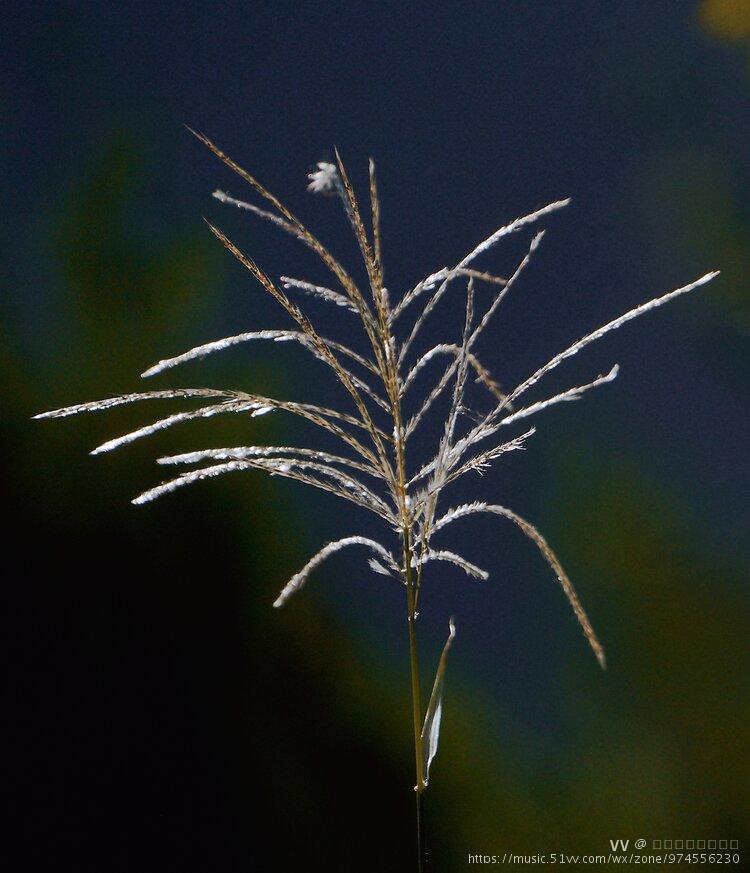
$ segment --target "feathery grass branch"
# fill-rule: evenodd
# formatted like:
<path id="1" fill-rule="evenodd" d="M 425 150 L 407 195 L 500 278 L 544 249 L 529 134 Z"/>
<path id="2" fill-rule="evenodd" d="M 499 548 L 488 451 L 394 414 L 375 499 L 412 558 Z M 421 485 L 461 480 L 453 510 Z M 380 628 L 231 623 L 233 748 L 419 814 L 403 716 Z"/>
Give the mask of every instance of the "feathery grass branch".
<path id="1" fill-rule="evenodd" d="M 398 539 L 394 552 L 375 539 L 355 534 L 326 544 L 286 584 L 272 605 L 282 607 L 324 561 L 350 546 L 366 547 L 371 571 L 398 580 L 405 589 L 413 724 L 418 870 L 424 870 L 424 795 L 438 746 L 447 660 L 457 630 L 452 617 L 427 704 L 423 707 L 417 633 L 418 606 L 425 565 L 437 562 L 450 564 L 474 579 L 486 580 L 489 574 L 461 554 L 431 547 L 432 538 L 449 524 L 477 513 L 496 514 L 513 522 L 534 544 L 553 571 L 600 666 L 605 667 L 604 650 L 561 563 L 537 528 L 510 508 L 478 499 L 438 514 L 446 489 L 468 472 L 482 472 L 507 452 L 523 449 L 535 428 L 480 450 L 478 446 L 523 419 L 569 401 L 617 378 L 618 365 L 595 379 L 516 409 L 513 403 L 554 368 L 612 330 L 641 315 L 707 283 L 718 274 L 713 273 L 638 306 L 578 340 L 525 378 L 509 393 L 504 392 L 473 350 L 500 306 L 529 265 L 544 232 L 533 235 L 526 254 L 507 279 L 470 266 L 510 234 L 521 231 L 569 204 L 569 199 L 555 201 L 505 225 L 480 242 L 452 268 L 444 267 L 422 280 L 393 304 L 384 285 L 380 207 L 374 161 L 368 163 L 370 222 L 369 235 L 351 180 L 337 151 L 335 164 L 322 161 L 310 175 L 309 191 L 334 194 L 341 202 L 365 267 L 369 289 L 367 297 L 333 255 L 276 196 L 202 134 L 193 132 L 217 158 L 249 185 L 270 209 L 215 191 L 215 200 L 270 222 L 301 241 L 318 256 L 337 283 L 336 289 L 282 275 L 280 287 L 211 221 L 206 224 L 217 239 L 281 306 L 294 328 L 255 330 L 208 342 L 151 366 L 141 375 L 148 378 L 222 350 L 254 341 L 297 342 L 323 362 L 354 406 L 351 411 L 226 389 L 205 388 L 167 389 L 121 395 L 41 413 L 37 418 L 56 418 L 148 400 L 212 399 L 209 405 L 176 412 L 100 445 L 92 454 L 107 452 L 180 423 L 225 414 L 238 414 L 246 421 L 273 411 L 289 412 L 333 436 L 351 456 L 312 446 L 251 445 L 203 449 L 159 458 L 160 465 L 205 464 L 143 492 L 132 501 L 140 505 L 194 483 L 233 472 L 252 471 L 284 477 L 343 499 L 385 522 L 385 533 Z M 404 365 L 426 321 L 454 282 L 467 283 L 463 333 L 423 351 L 408 369 Z M 365 354 L 320 333 L 306 313 L 286 292 L 301 292 L 311 300 L 342 307 L 356 317 L 371 349 Z M 412 434 L 451 385 L 452 390 L 439 441 L 426 460 L 407 456 Z M 407 420 L 402 407 L 411 397 L 417 376 L 441 354 L 451 358 L 439 378 Z M 492 409 L 481 417 L 472 411 L 470 372 L 493 401 Z M 491 288 L 489 302 L 475 324 L 479 285 Z M 427 295 L 410 328 L 395 327 Z"/>

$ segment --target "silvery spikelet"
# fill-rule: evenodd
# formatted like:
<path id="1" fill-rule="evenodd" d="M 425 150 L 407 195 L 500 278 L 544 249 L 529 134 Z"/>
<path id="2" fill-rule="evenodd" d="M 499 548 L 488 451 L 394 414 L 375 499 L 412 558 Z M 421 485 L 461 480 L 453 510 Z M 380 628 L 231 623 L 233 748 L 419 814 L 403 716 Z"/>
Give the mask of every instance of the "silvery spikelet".
<path id="1" fill-rule="evenodd" d="M 600 665 L 605 666 L 604 651 L 564 569 L 538 529 L 508 507 L 480 500 L 444 509 L 445 489 L 467 474 L 482 471 L 507 452 L 524 449 L 535 428 L 514 434 L 509 428 L 557 404 L 577 400 L 588 391 L 613 381 L 619 372 L 616 363 L 607 373 L 555 395 L 526 403 L 526 395 L 546 374 L 599 338 L 635 318 L 711 281 L 714 272 L 632 309 L 570 345 L 506 393 L 477 357 L 478 342 L 505 297 L 517 284 L 542 239 L 543 231 L 533 235 L 525 255 L 505 279 L 473 268 L 474 262 L 511 234 L 524 231 L 571 201 L 559 200 L 499 228 L 453 266 L 441 268 L 398 297 L 394 306 L 383 284 L 379 209 L 374 164 L 369 162 L 370 233 L 342 162 L 320 162 L 309 177 L 309 191 L 339 197 L 352 227 L 367 273 L 369 287 L 364 293 L 340 263 L 278 199 L 201 134 L 195 134 L 222 161 L 235 172 L 270 206 L 268 210 L 216 190 L 215 199 L 268 220 L 312 249 L 331 274 L 333 289 L 285 276 L 276 283 L 213 224 L 208 228 L 292 318 L 290 329 L 250 331 L 206 343 L 154 365 L 142 374 L 145 378 L 239 344 L 257 341 L 298 343 L 326 365 L 349 399 L 346 410 L 272 398 L 243 391 L 208 388 L 147 391 L 76 405 L 41 414 L 36 418 L 57 418 L 144 400 L 199 399 L 204 405 L 166 417 L 100 445 L 91 454 L 103 453 L 183 422 L 230 413 L 253 417 L 275 412 L 291 413 L 325 431 L 341 445 L 336 454 L 310 447 L 253 445 L 204 449 L 158 459 L 161 465 L 200 465 L 140 494 L 132 503 L 142 504 L 194 482 L 236 471 L 261 471 L 316 487 L 374 513 L 383 524 L 383 543 L 353 532 L 322 547 L 283 587 L 272 605 L 280 607 L 301 588 L 320 564 L 347 546 L 362 549 L 374 573 L 391 577 L 404 585 L 409 638 L 416 783 L 418 870 L 424 868 L 423 799 L 439 740 L 446 660 L 457 630 L 452 620 L 426 708 L 422 703 L 417 653 L 416 620 L 424 569 L 429 562 L 448 562 L 472 577 L 486 580 L 488 573 L 466 557 L 440 548 L 440 534 L 447 526 L 476 513 L 490 513 L 508 519 L 535 544 L 557 578 Z M 348 310 L 357 321 L 370 350 L 363 354 L 321 334 L 295 300 L 296 295 Z M 438 303 L 456 284 L 464 290 L 464 324 L 462 334 L 414 355 L 415 340 Z M 440 397 L 448 407 L 437 446 L 417 464 L 407 453 L 410 440 Z M 487 413 L 468 413 L 467 386 L 470 380 L 479 386 Z M 417 390 L 436 363 L 442 368 L 431 388 Z"/>

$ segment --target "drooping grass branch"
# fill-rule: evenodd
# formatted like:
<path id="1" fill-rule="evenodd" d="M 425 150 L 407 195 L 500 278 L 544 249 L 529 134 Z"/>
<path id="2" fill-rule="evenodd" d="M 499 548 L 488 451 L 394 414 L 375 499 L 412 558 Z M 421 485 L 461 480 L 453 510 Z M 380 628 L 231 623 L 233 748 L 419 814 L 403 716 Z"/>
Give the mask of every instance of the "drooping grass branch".
<path id="1" fill-rule="evenodd" d="M 542 240 L 544 230 L 532 236 L 526 253 L 506 279 L 472 266 L 510 234 L 520 232 L 570 204 L 568 199 L 556 201 L 500 227 L 450 267 L 441 267 L 393 302 L 383 283 L 381 215 L 374 161 L 369 160 L 369 229 L 342 159 L 336 152 L 336 163 L 320 163 L 310 177 L 309 191 L 334 195 L 340 201 L 363 261 L 369 287 L 364 292 L 334 256 L 279 199 L 202 134 L 195 134 L 221 161 L 248 184 L 270 209 L 215 191 L 214 198 L 277 226 L 312 250 L 330 273 L 333 287 L 282 275 L 278 284 L 213 222 L 207 222 L 212 234 L 278 304 L 292 323 L 292 329 L 253 330 L 205 343 L 154 364 L 141 374 L 145 379 L 249 341 L 296 342 L 321 361 L 340 386 L 348 408 L 337 408 L 226 389 L 207 388 L 159 390 L 126 394 L 43 413 L 36 418 L 55 418 L 147 400 L 210 399 L 210 404 L 173 413 L 99 445 L 92 454 L 107 452 L 178 424 L 221 414 L 240 414 L 246 422 L 267 413 L 287 412 L 312 424 L 339 444 L 337 451 L 309 446 L 248 445 L 201 449 L 158 459 L 162 465 L 200 465 L 143 492 L 132 503 L 142 504 L 193 483 L 235 472 L 252 472 L 284 477 L 322 490 L 376 516 L 385 526 L 383 535 L 397 538 L 390 549 L 373 538 L 352 534 L 324 545 L 282 589 L 272 605 L 281 607 L 323 562 L 349 546 L 365 547 L 372 572 L 391 577 L 404 586 L 409 648 L 417 819 L 418 869 L 424 867 L 423 800 L 438 747 L 447 659 L 457 630 L 452 618 L 426 707 L 422 702 L 417 631 L 418 604 L 426 565 L 433 562 L 449 563 L 472 578 L 487 579 L 487 572 L 462 555 L 432 546 L 432 541 L 450 524 L 480 512 L 508 518 L 536 546 L 558 580 L 588 642 L 601 666 L 605 666 L 604 650 L 561 563 L 535 526 L 507 507 L 479 500 L 440 511 L 450 486 L 470 472 L 482 472 L 508 452 L 524 449 L 535 428 L 500 440 L 501 430 L 615 380 L 618 366 L 592 380 L 520 407 L 516 402 L 554 368 L 612 330 L 712 280 L 715 272 L 626 312 L 569 346 L 507 392 L 479 360 L 477 346 L 508 294 L 520 283 Z M 464 324 L 461 334 L 419 351 L 409 365 L 425 322 L 455 284 L 465 285 Z M 335 306 L 352 314 L 369 348 L 365 354 L 322 333 L 294 298 L 300 294 L 323 306 Z M 439 441 L 427 458 L 413 458 L 408 453 L 411 437 L 445 393 L 449 398 Z M 433 361 L 448 362 L 431 386 L 418 394 Z M 478 412 L 489 397 L 490 411 Z M 404 326 L 408 311 L 417 314 Z"/>

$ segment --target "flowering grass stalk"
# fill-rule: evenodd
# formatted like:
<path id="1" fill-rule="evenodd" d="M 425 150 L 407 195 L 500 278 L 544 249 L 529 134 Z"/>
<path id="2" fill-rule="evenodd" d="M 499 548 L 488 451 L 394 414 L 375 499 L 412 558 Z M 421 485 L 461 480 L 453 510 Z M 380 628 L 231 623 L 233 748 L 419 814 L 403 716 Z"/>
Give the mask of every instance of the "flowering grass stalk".
<path id="1" fill-rule="evenodd" d="M 236 345 L 257 341 L 296 342 L 327 366 L 349 403 L 341 409 L 226 389 L 202 388 L 147 391 L 71 406 L 41 414 L 36 418 L 56 418 L 151 399 L 198 399 L 207 405 L 172 414 L 102 444 L 91 454 L 107 452 L 182 422 L 231 413 L 252 417 L 282 411 L 310 422 L 341 446 L 335 453 L 307 446 L 252 445 L 204 449 L 158 459 L 163 465 L 201 465 L 145 491 L 132 502 L 141 505 L 192 483 L 237 471 L 260 471 L 315 487 L 375 514 L 396 542 L 388 545 L 355 533 L 326 544 L 285 585 L 272 605 L 280 607 L 303 586 L 315 569 L 335 553 L 354 545 L 369 553 L 369 567 L 376 573 L 392 577 L 404 586 L 409 644 L 417 817 L 418 870 L 424 868 L 423 801 L 439 739 L 447 658 L 457 630 L 452 618 L 426 707 L 420 689 L 416 619 L 426 564 L 436 561 L 450 563 L 472 577 L 486 580 L 488 573 L 463 556 L 439 547 L 440 534 L 448 525 L 477 513 L 489 513 L 510 520 L 535 544 L 557 578 L 600 666 L 605 667 L 604 651 L 562 565 L 536 527 L 509 508 L 479 500 L 442 510 L 445 489 L 469 473 L 485 471 L 505 453 L 524 449 L 535 428 L 504 438 L 505 428 L 616 379 L 619 367 L 566 391 L 520 406 L 521 398 L 557 365 L 628 321 L 712 280 L 714 272 L 623 314 L 569 346 L 506 393 L 477 356 L 477 344 L 504 299 L 516 286 L 542 240 L 543 232 L 535 233 L 523 258 L 507 278 L 474 268 L 475 261 L 505 239 L 568 205 L 569 199 L 556 201 L 498 229 L 453 266 L 440 268 L 393 302 L 383 282 L 379 204 L 374 163 L 369 163 L 369 229 L 342 161 L 318 164 L 310 178 L 309 190 L 339 198 L 363 259 L 368 286 L 364 292 L 324 245 L 278 199 L 202 134 L 195 135 L 254 190 L 270 209 L 236 199 L 218 190 L 215 199 L 269 221 L 310 248 L 330 272 L 334 289 L 285 276 L 277 283 L 217 227 L 208 221 L 211 232 L 281 306 L 293 323 L 292 329 L 250 331 L 207 343 L 153 365 L 141 375 L 145 378 Z M 296 295 L 349 311 L 356 319 L 367 346 L 365 354 L 321 334 L 296 301 Z M 458 284 L 465 292 L 462 336 L 413 354 L 421 329 L 444 296 Z M 446 407 L 440 437 L 431 455 L 416 465 L 408 452 L 411 438 L 442 397 Z M 430 388 L 418 395 L 419 376 L 440 361 L 443 370 Z M 471 381 L 481 393 L 479 398 L 469 399 Z M 407 310 L 416 313 L 409 324 Z"/>

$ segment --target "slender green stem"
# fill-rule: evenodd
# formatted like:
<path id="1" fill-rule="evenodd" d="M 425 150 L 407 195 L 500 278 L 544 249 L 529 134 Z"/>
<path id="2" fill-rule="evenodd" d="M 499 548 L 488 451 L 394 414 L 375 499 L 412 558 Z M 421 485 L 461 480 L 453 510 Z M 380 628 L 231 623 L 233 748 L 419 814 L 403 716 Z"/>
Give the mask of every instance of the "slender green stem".
<path id="1" fill-rule="evenodd" d="M 423 804 L 424 788 L 423 755 L 421 729 L 422 717 L 416 625 L 416 580 L 411 567 L 412 556 L 409 530 L 406 526 L 403 532 L 404 554 L 404 563 L 406 579 L 407 603 L 407 618 L 409 634 L 409 647 L 411 678 L 415 764 L 416 784 L 415 788 L 416 800 L 418 869 L 419 873 L 423 873 L 425 865 L 424 814 Z"/>
<path id="2" fill-rule="evenodd" d="M 426 838 L 424 820 L 424 805 L 425 791 L 415 792 L 416 800 L 417 834 L 418 869 L 419 873 L 425 873 L 427 860 Z"/>
<path id="3" fill-rule="evenodd" d="M 376 307 L 382 351 L 376 350 L 385 389 L 389 400 L 394 428 L 394 447 L 396 462 L 396 477 L 394 493 L 400 515 L 402 529 L 405 585 L 407 594 L 407 617 L 409 640 L 416 782 L 417 866 L 419 873 L 424 873 L 426 853 L 424 837 L 424 773 L 421 728 L 422 724 L 417 638 L 416 633 L 416 607 L 421 573 L 415 574 L 412 569 L 411 522 L 409 511 L 405 456 L 405 435 L 402 417 L 397 357 L 388 353 L 394 346 L 389 324 L 386 298 L 382 286 L 382 275 L 378 257 L 374 258 L 364 231 L 359 230 L 361 223 L 355 198 L 350 195 L 350 203 L 358 225 L 357 233 L 365 260 Z M 377 211 L 377 196 L 373 194 L 373 203 Z M 349 192 L 349 181 L 344 177 L 344 182 Z M 379 240 L 375 246 L 379 251 Z M 374 217 L 374 226 L 378 223 Z"/>

